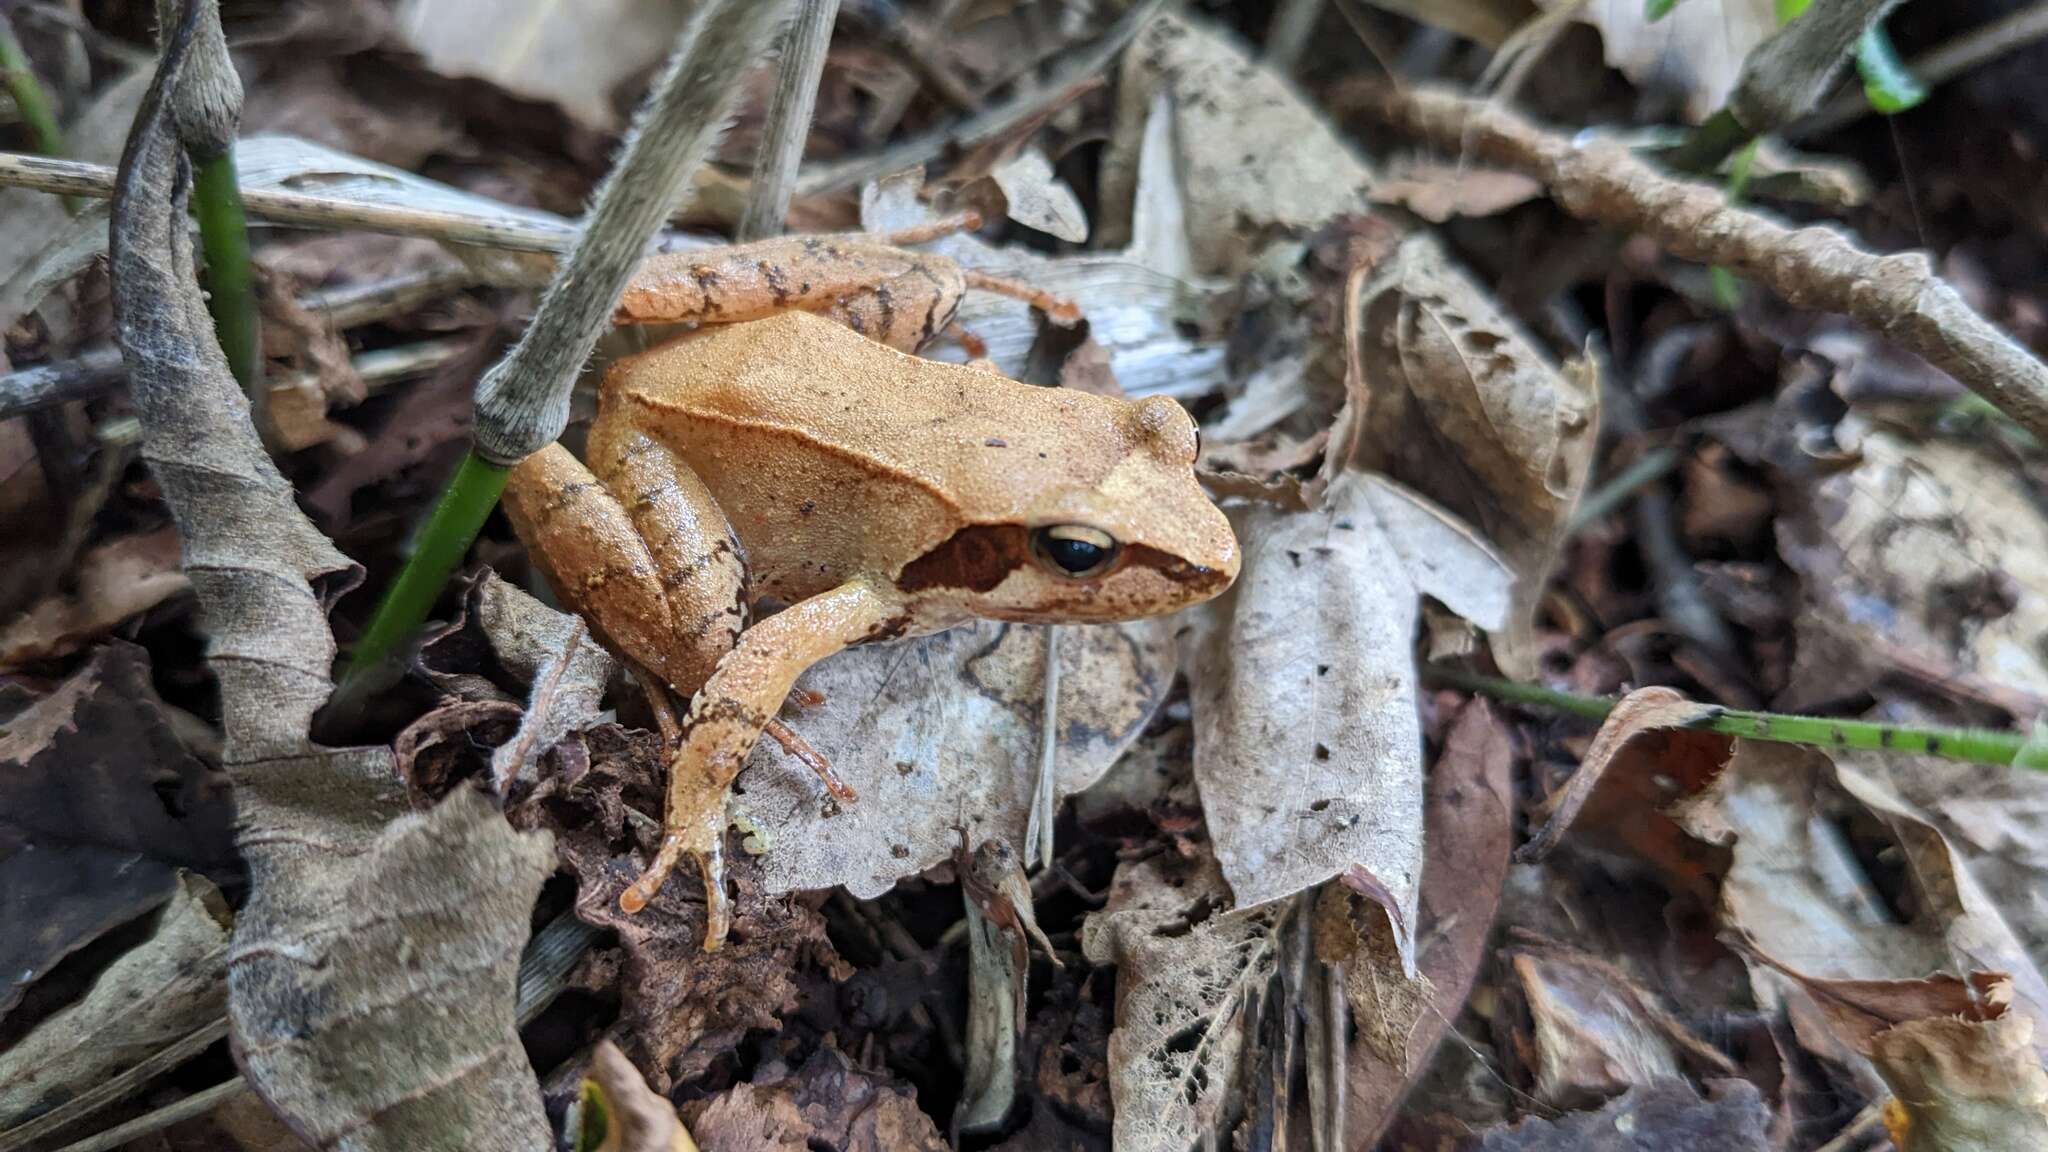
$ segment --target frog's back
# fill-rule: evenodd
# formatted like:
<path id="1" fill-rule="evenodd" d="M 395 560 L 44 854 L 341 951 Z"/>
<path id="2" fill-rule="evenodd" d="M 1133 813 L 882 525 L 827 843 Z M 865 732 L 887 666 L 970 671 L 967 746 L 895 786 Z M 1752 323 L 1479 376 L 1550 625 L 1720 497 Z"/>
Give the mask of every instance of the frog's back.
<path id="1" fill-rule="evenodd" d="M 742 537 L 757 592 L 789 600 L 823 590 L 860 571 L 894 573 L 965 525 L 1024 522 L 1056 491 L 1099 486 L 1133 446 L 1132 404 L 1086 393 L 1025 385 L 991 372 L 912 358 L 827 320 L 794 311 L 746 324 L 709 328 L 620 363 L 607 382 L 606 406 L 627 404 L 701 475 Z"/>

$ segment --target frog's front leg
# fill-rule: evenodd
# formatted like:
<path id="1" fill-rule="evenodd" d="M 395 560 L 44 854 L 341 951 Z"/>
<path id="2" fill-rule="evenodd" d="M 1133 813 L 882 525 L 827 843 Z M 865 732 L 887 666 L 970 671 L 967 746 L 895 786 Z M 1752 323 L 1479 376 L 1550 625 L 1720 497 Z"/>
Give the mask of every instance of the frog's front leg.
<path id="1" fill-rule="evenodd" d="M 730 918 L 722 855 L 728 790 L 762 731 L 790 691 L 797 677 L 814 663 L 850 645 L 882 635 L 904 610 L 898 592 L 862 577 L 803 601 L 746 630 L 693 700 L 683 726 L 682 741 L 670 764 L 663 839 L 655 859 L 619 899 L 623 910 L 636 913 L 653 897 L 682 856 L 694 857 L 702 873 L 707 907 L 706 950 L 715 949 L 726 935 Z"/>

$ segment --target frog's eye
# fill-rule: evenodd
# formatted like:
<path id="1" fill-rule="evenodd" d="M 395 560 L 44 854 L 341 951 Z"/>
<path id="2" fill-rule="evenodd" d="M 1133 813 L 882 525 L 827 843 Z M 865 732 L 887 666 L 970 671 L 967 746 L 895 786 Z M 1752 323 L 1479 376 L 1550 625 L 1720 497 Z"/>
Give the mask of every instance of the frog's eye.
<path id="1" fill-rule="evenodd" d="M 1101 530 L 1081 525 L 1053 525 L 1035 529 L 1031 535 L 1033 554 L 1044 567 L 1058 575 L 1078 579 L 1100 575 L 1115 561 L 1118 551 L 1117 540 Z"/>

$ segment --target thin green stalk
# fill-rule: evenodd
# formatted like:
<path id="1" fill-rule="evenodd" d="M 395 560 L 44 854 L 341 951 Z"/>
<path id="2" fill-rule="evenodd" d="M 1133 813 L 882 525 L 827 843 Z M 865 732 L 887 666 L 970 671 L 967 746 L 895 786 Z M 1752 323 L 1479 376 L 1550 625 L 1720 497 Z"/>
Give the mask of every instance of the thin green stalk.
<path id="1" fill-rule="evenodd" d="M 390 684 L 402 669 L 401 651 L 431 611 L 449 577 L 466 554 L 506 485 L 509 469 L 484 460 L 472 452 L 467 453 L 434 509 L 415 537 L 415 551 L 380 601 L 367 628 L 354 645 L 349 665 L 329 707 L 344 715 L 353 714 L 368 698 Z"/>
<path id="2" fill-rule="evenodd" d="M 204 160 L 197 158 L 191 203 L 200 228 L 208 306 L 221 345 L 233 373 L 258 410 L 258 427 L 264 427 L 258 318 L 246 215 L 239 187 L 232 148 Z"/>
<path id="3" fill-rule="evenodd" d="M 66 142 L 47 95 L 35 74 L 9 19 L 0 11 L 0 72 L 23 120 L 31 134 L 36 151 L 42 155 L 61 158 L 67 155 Z M 78 198 L 68 196 L 63 199 L 68 210 L 77 211 Z"/>
<path id="4" fill-rule="evenodd" d="M 1718 708 L 1688 728 L 1748 739 L 1830 748 L 1888 751 L 1976 763 L 2036 767 L 2033 757 L 2020 757 L 2029 740 L 2023 732 L 1900 725 L 1854 720 Z M 1618 702 L 1612 698 L 1583 696 L 1438 665 L 1425 665 L 1423 676 L 1430 684 L 1483 694 L 1506 702 L 1556 711 L 1589 719 L 1604 719 Z"/>

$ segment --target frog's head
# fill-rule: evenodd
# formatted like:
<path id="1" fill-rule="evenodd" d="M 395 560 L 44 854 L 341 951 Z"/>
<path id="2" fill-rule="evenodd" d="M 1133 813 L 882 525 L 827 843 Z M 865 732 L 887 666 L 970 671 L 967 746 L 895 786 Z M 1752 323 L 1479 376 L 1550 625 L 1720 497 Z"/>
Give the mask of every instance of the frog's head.
<path id="1" fill-rule="evenodd" d="M 1194 474 L 1199 435 L 1192 420 L 1174 400 L 1156 396 L 1132 403 L 1080 396 L 1101 415 L 1048 430 L 1047 450 L 1033 451 L 1038 436 L 1013 432 L 1007 444 L 1018 464 L 1002 476 L 1008 499 L 983 502 L 990 514 L 961 528 L 903 568 L 897 582 L 905 592 L 945 597 L 959 611 L 980 617 L 1027 622 L 1111 622 L 1164 614 L 1210 599 L 1230 586 L 1238 571 L 1241 553 L 1227 519 L 1202 490 Z"/>

